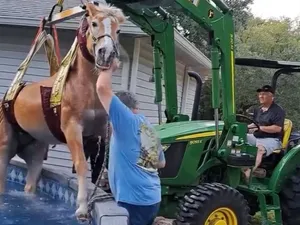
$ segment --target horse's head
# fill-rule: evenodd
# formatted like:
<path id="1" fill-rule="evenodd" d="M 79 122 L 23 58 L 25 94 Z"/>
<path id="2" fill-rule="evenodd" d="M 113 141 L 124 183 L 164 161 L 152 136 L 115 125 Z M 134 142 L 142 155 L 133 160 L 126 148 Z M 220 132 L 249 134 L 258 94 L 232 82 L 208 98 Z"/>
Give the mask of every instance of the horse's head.
<path id="1" fill-rule="evenodd" d="M 87 47 L 90 53 L 94 56 L 95 60 L 95 64 L 96 68 L 101 69 L 109 69 L 114 59 L 119 57 L 119 43 L 118 38 L 120 31 L 120 24 L 125 22 L 126 18 L 121 9 L 109 5 L 103 4 L 95 5 L 92 3 L 86 3 L 87 16 L 87 20 L 89 29 L 89 34 L 87 34 Z"/>

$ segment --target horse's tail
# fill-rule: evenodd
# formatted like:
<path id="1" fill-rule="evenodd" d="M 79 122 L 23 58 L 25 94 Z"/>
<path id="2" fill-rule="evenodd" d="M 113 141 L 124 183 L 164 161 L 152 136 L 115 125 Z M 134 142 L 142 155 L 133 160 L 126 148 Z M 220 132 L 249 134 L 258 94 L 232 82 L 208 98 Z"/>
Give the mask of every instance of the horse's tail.
<path id="1" fill-rule="evenodd" d="M 3 99 L 1 99 L 0 102 L 0 124 L 2 124 L 5 120 L 4 112 L 3 109 L 2 105 Z"/>
<path id="2" fill-rule="evenodd" d="M 2 98 L 0 101 L 0 132 L 1 132 L 5 131 L 2 129 L 7 129 L 2 126 L 6 126 L 5 127 L 8 125 L 10 125 L 10 124 L 5 114 L 4 109 L 5 111 L 3 104 L 4 104 L 4 100 Z"/>

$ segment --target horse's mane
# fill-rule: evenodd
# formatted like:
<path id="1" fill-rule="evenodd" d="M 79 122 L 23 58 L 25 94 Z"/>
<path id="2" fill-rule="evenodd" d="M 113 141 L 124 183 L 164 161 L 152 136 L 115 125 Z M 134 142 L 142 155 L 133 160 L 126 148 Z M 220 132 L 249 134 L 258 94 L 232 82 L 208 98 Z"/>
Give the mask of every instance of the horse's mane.
<path id="1" fill-rule="evenodd" d="M 104 2 L 99 2 L 99 6 L 96 6 L 97 11 L 104 17 L 108 17 L 115 22 L 120 22 L 120 20 L 125 21 L 126 19 L 126 17 L 121 9 L 114 6 L 108 3 Z"/>

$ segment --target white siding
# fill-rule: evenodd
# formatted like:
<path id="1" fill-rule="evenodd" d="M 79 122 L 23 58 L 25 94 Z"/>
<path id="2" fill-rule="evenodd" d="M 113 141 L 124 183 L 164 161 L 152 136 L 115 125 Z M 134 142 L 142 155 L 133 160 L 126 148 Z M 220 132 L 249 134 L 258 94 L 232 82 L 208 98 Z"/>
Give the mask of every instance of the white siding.
<path id="1" fill-rule="evenodd" d="M 20 64 L 25 58 L 29 51 L 32 40 L 34 38 L 36 29 L 26 28 L 5 28 L 0 26 L 1 39 L 0 40 L 0 97 L 2 98 L 11 83 Z M 24 81 L 32 82 L 41 80 L 49 76 L 49 68 L 43 47 L 34 57 L 24 77 Z M 58 145 L 49 151 L 48 160 L 44 162 L 44 164 L 51 167 L 69 172 L 71 171 L 72 163 L 68 148 L 64 145 Z M 62 57 L 66 54 L 74 38 L 75 32 L 59 32 L 61 53 Z M 121 89 L 121 68 L 115 72 L 113 79 L 113 87 L 115 91 Z M 23 38 L 19 38 L 21 34 Z"/>
<path id="2" fill-rule="evenodd" d="M 140 55 L 139 59 L 138 72 L 136 84 L 136 93 L 140 102 L 140 108 L 142 113 L 154 124 L 158 124 L 158 106 L 154 103 L 155 95 L 155 83 L 149 81 L 152 76 L 153 61 L 152 48 L 149 42 L 149 39 L 143 39 L 141 42 Z M 185 66 L 181 63 L 177 61 L 176 63 L 177 83 L 177 94 L 178 108 L 178 112 L 180 112 L 181 108 L 182 93 L 183 89 L 184 68 Z M 165 108 L 165 91 L 163 87 L 162 115 L 163 120 L 165 120 L 165 116 L 164 112 Z M 164 83 L 162 80 L 162 86 Z"/>
<path id="3" fill-rule="evenodd" d="M 195 79 L 189 77 L 188 80 L 189 80 L 188 82 L 187 95 L 185 109 L 185 114 L 189 115 L 190 119 L 191 118 L 193 105 L 194 102 L 195 92 L 197 84 Z"/>

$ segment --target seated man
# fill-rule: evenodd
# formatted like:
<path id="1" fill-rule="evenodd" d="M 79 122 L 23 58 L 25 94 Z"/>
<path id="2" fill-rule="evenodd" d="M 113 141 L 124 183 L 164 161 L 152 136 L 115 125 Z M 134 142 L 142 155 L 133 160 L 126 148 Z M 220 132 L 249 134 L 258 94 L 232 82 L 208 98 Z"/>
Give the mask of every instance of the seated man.
<path id="1" fill-rule="evenodd" d="M 285 116 L 285 112 L 279 105 L 274 102 L 274 91 L 272 87 L 268 85 L 266 85 L 261 88 L 257 89 L 259 101 L 261 106 L 254 110 L 253 120 L 259 125 L 259 130 L 255 124 L 248 125 L 249 130 L 251 134 L 247 134 L 248 143 L 251 145 L 255 145 L 258 149 L 255 166 L 254 165 L 253 171 L 255 171 L 261 163 L 263 155 L 269 156 L 274 150 L 281 148 L 282 143 L 281 142 L 283 136 L 283 132 Z M 251 170 L 247 168 L 244 172 L 247 180 L 249 179 Z"/>

